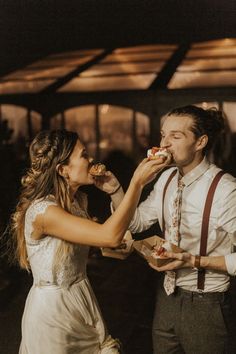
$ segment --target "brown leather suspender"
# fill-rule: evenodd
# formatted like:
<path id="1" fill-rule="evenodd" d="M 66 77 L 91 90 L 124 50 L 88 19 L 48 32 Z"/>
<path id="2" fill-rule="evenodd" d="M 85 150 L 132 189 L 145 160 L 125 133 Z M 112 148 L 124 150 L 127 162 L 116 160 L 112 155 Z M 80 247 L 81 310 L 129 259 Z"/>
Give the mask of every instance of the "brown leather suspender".
<path id="1" fill-rule="evenodd" d="M 224 174 L 226 172 L 222 171 L 219 171 L 214 178 L 209 188 L 205 204 L 203 215 L 201 232 L 200 251 L 200 256 L 206 256 L 207 246 L 208 233 L 209 225 L 209 221 L 212 204 L 213 199 L 216 188 L 221 178 Z M 201 290 L 204 290 L 205 277 L 205 269 L 199 269 L 198 272 L 198 277 L 197 288 Z"/>
<path id="2" fill-rule="evenodd" d="M 214 178 L 209 188 L 205 204 L 203 213 L 201 233 L 200 248 L 200 256 L 206 256 L 209 224 L 210 213 L 214 195 L 217 185 L 221 178 L 225 173 L 224 171 L 219 171 Z M 177 170 L 172 171 L 172 172 L 168 178 L 163 190 L 162 207 L 162 226 L 163 238 L 165 238 L 165 230 L 164 209 L 164 201 L 167 189 L 171 181 L 175 175 L 177 171 Z M 197 288 L 200 290 L 204 290 L 205 276 L 205 269 L 199 269 L 198 274 Z"/>

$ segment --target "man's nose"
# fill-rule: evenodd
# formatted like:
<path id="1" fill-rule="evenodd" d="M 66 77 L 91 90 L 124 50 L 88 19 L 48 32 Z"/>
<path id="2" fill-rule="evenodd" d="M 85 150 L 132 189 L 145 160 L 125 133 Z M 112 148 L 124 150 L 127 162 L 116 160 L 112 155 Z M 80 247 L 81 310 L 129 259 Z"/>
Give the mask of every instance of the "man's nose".
<path id="1" fill-rule="evenodd" d="M 160 145 L 161 147 L 165 147 L 166 148 L 170 146 L 170 143 L 167 137 L 162 137 Z"/>

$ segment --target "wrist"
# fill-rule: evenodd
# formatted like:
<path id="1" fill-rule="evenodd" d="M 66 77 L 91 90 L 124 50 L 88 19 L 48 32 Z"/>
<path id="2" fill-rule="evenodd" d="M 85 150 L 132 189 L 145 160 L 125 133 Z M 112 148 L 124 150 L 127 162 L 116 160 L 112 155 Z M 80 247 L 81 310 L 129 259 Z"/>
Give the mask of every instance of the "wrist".
<path id="1" fill-rule="evenodd" d="M 202 269 L 201 261 L 201 257 L 200 255 L 196 255 L 192 257 L 194 257 L 193 265 L 193 269 L 195 270 L 199 270 L 198 271 Z"/>
<path id="2" fill-rule="evenodd" d="M 198 269 L 200 268 L 201 258 L 201 256 L 199 255 L 195 255 L 194 263 L 194 267 Z"/>
<path id="3" fill-rule="evenodd" d="M 138 191 L 140 189 L 141 191 L 144 187 L 144 185 L 138 180 L 134 178 L 132 178 L 130 182 L 130 185 L 134 187 L 136 189 L 137 187 Z"/>
<path id="4" fill-rule="evenodd" d="M 118 192 L 122 187 L 120 183 L 119 186 L 118 186 L 114 189 L 115 190 L 109 193 L 106 193 L 110 196 L 111 196 Z"/>

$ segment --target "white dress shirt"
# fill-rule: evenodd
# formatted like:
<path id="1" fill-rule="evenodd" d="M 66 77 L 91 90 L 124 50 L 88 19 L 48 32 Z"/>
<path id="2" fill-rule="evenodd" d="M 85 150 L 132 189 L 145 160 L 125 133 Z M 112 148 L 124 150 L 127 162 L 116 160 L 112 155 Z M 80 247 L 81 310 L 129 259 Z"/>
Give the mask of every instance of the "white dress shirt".
<path id="1" fill-rule="evenodd" d="M 209 223 L 209 229 L 207 247 L 207 255 L 212 256 L 225 256 L 225 260 L 228 273 L 212 270 L 206 270 L 205 285 L 204 292 L 226 291 L 229 286 L 229 275 L 236 275 L 236 253 L 233 253 L 236 242 L 236 179 L 228 174 L 224 174 L 216 188 L 212 206 Z M 213 164 L 210 164 L 207 159 L 203 159 L 200 164 L 183 177 L 183 181 L 185 184 L 182 197 L 181 219 L 180 230 L 180 247 L 194 255 L 199 253 L 203 211 L 208 190 L 214 177 L 220 169 Z M 130 231 L 134 233 L 144 231 L 157 221 L 162 227 L 162 203 L 163 189 L 170 174 L 174 168 L 170 168 L 162 174 L 156 183 L 153 190 L 145 201 L 140 204 L 129 227 Z M 169 240 L 169 233 L 171 210 L 173 203 L 173 197 L 177 188 L 178 172 L 171 181 L 167 189 L 164 205 L 165 224 L 165 238 Z M 193 291 L 197 291 L 197 271 L 190 268 L 177 269 L 177 278 L 176 285 L 185 289 Z"/>

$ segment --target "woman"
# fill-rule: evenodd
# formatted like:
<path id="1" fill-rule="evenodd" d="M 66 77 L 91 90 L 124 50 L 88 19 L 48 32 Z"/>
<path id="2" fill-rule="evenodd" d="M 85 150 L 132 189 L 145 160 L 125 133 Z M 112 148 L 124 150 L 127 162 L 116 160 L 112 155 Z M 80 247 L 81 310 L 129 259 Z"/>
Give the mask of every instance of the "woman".
<path id="1" fill-rule="evenodd" d="M 32 271 L 34 282 L 27 298 L 22 321 L 22 340 L 19 354 L 75 354 L 119 353 L 119 344 L 107 334 L 96 300 L 86 275 L 86 265 L 89 246 L 110 247 L 115 247 L 119 245 L 128 226 L 138 202 L 143 186 L 154 178 L 159 170 L 167 164 L 161 160 L 149 161 L 145 158 L 135 171 L 124 199 L 114 214 L 103 224 L 96 223 L 89 218 L 86 207 L 86 200 L 79 190 L 80 186 L 90 184 L 98 185 L 101 189 L 114 196 L 120 188 L 118 180 L 108 171 L 105 177 L 97 181 L 88 173 L 91 166 L 90 160 L 83 145 L 75 133 L 62 130 L 40 132 L 33 141 L 30 147 L 31 166 L 23 180 L 22 190 L 12 224 L 17 243 L 17 256 L 21 267 Z"/>

